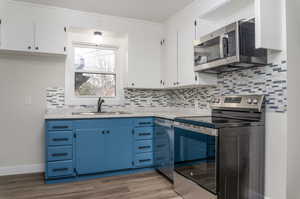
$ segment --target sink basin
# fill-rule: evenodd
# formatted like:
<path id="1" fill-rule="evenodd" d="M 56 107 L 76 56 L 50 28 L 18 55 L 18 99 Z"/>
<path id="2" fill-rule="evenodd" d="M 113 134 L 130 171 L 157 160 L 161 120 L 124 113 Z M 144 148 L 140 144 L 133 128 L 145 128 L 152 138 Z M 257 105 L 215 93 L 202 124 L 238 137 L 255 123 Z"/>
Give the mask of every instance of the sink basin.
<path id="1" fill-rule="evenodd" d="M 72 115 L 119 115 L 126 114 L 130 114 L 130 113 L 122 111 L 111 112 L 107 112 L 103 111 L 105 112 L 73 112 Z"/>

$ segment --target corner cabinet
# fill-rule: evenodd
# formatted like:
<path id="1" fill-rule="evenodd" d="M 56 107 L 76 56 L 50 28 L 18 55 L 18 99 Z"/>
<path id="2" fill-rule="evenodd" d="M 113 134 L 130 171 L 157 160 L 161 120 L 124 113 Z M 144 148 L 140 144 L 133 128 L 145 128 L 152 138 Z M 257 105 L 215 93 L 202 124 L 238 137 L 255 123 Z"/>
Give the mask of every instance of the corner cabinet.
<path id="1" fill-rule="evenodd" d="M 121 173 L 132 172 L 136 172 L 142 169 L 152 169 L 153 165 L 153 143 L 154 119 L 150 117 L 143 118 L 120 118 L 98 119 L 62 120 L 46 120 L 46 168 L 45 176 L 46 182 L 52 182 L 73 181 L 79 178 L 83 178 L 90 176 L 100 177 L 106 175 L 117 175 Z"/>
<path id="2" fill-rule="evenodd" d="M 193 42 L 195 39 L 195 25 L 193 19 L 188 23 L 180 24 L 176 30 L 176 24 L 167 24 L 166 37 L 165 41 L 164 52 L 165 56 L 163 62 L 163 76 L 165 87 L 175 87 L 195 85 L 217 85 L 217 79 L 215 75 L 204 74 L 196 73 L 194 71 L 194 51 Z"/>
<path id="3" fill-rule="evenodd" d="M 67 31 L 67 27 L 55 22 L 50 22 L 36 21 L 20 16 L 9 16 L 9 17 L 1 19 L 1 28 L 2 32 L 1 37 L 1 43 L 0 50 L 23 52 L 52 54 L 65 55 L 66 53 Z"/>

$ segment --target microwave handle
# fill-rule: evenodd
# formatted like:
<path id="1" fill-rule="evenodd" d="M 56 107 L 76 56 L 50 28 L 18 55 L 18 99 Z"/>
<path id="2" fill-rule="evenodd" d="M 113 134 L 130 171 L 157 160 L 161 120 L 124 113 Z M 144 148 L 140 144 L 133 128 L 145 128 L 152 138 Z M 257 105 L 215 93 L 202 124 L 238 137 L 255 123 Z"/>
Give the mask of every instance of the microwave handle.
<path id="1" fill-rule="evenodd" d="M 220 39 L 220 52 L 221 58 L 229 57 L 228 56 L 228 35 L 225 34 L 221 36 Z"/>
<path id="2" fill-rule="evenodd" d="M 229 42 L 228 35 L 225 35 L 223 38 L 223 53 L 224 57 L 228 57 L 229 55 L 228 56 L 229 52 Z"/>

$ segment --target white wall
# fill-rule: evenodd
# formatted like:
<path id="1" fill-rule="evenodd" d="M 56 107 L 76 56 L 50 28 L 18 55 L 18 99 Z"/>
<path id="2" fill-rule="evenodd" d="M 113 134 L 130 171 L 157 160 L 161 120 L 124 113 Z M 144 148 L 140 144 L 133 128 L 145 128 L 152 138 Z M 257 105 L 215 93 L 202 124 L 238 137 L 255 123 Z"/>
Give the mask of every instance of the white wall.
<path id="1" fill-rule="evenodd" d="M 300 198 L 300 170 L 299 172 L 300 164 L 300 149 L 299 142 L 300 138 L 299 125 L 299 113 L 300 109 L 299 102 L 300 97 L 299 82 L 300 67 L 299 63 L 300 45 L 300 16 L 299 12 L 300 8 L 300 2 L 296 1 L 286 0 L 287 14 L 287 47 L 288 69 L 288 121 L 287 150 L 287 199 L 296 199 Z"/>
<path id="2" fill-rule="evenodd" d="M 165 31 L 167 36 L 177 31 L 184 32 L 181 34 L 190 34 L 195 19 L 199 19 L 199 16 L 204 16 L 198 21 L 199 25 L 197 37 L 208 33 L 219 28 L 220 27 L 240 19 L 247 18 L 251 18 L 255 16 L 254 9 L 254 1 L 243 1 L 247 4 L 242 3 L 238 4 L 238 11 L 234 11 L 234 9 L 228 9 L 226 12 L 221 9 L 216 12 L 208 14 L 209 10 L 213 10 L 227 0 L 217 0 L 213 1 L 197 0 L 169 18 L 165 23 Z M 286 129 L 287 117 L 287 113 L 280 113 L 268 112 L 266 116 L 266 175 L 265 188 L 266 197 L 272 199 L 286 199 L 286 146 L 287 134 Z M 269 59 L 271 63 L 280 64 L 282 60 L 286 60 L 286 50 L 285 49 L 281 52 L 270 52 Z M 185 66 L 186 70 L 191 71 L 193 70 L 193 50 L 191 47 L 190 51 L 186 51 L 183 56 L 185 60 Z M 165 61 L 167 66 L 164 72 L 165 73 L 171 70 L 168 67 L 174 68 L 175 61 L 168 57 Z M 286 47 L 286 37 L 283 33 L 283 46 Z M 282 21 L 285 27 L 285 16 L 283 16 Z M 189 39 L 190 40 L 194 39 L 192 34 Z M 285 14 L 284 6 L 282 8 Z M 285 33 L 285 28 L 283 30 Z"/>
<path id="3" fill-rule="evenodd" d="M 64 87 L 64 80 L 65 60 L 58 57 L 45 57 L 12 55 L 4 56 L 0 56 L 0 89 L 1 93 L 0 108 L 1 140 L 0 138 L 0 175 L 10 170 L 14 173 L 18 170 L 42 169 L 38 165 L 44 163 L 44 143 L 43 139 L 44 133 L 44 115 L 46 107 L 45 88 L 57 86 Z M 21 15 L 25 13 L 30 13 L 30 17 L 45 21 L 52 20 L 63 23 L 70 27 L 105 30 L 108 31 L 128 35 L 128 53 L 127 58 L 129 67 L 136 69 L 142 66 L 149 68 L 156 68 L 160 70 L 160 58 L 157 51 L 152 52 L 151 48 L 156 38 L 158 46 L 162 35 L 162 25 L 157 23 L 143 21 L 76 11 L 67 9 L 48 7 L 4 0 L 0 0 L 0 17 L 4 18 L 17 13 Z M 26 107 L 24 104 L 26 96 L 32 96 L 32 105 Z M 149 49 L 136 49 L 137 45 L 140 48 L 151 46 Z M 157 76 L 157 81 L 161 78 Z"/>
<path id="4" fill-rule="evenodd" d="M 2 168 L 4 167 L 39 164 L 43 163 L 44 157 L 44 117 L 46 105 L 46 88 L 50 86 L 64 86 L 64 60 L 60 58 L 54 58 L 43 56 L 42 57 L 32 56 L 0 55 L 0 91 L 1 95 L 0 112 L 1 135 L 0 144 L 0 175 L 8 168 Z M 31 105 L 25 104 L 29 95 L 31 98 Z"/>

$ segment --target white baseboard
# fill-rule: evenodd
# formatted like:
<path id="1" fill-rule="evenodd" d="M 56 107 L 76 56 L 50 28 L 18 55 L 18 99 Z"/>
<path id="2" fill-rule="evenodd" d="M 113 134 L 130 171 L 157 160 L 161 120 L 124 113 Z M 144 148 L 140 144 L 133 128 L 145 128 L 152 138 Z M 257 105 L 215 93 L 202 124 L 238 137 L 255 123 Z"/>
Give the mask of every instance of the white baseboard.
<path id="1" fill-rule="evenodd" d="M 24 174 L 35 173 L 44 172 L 45 168 L 44 169 L 44 164 L 33 164 L 31 165 L 22 165 L 7 167 L 0 167 L 0 176 L 15 175 L 20 174 Z"/>

